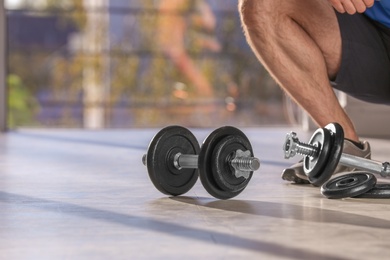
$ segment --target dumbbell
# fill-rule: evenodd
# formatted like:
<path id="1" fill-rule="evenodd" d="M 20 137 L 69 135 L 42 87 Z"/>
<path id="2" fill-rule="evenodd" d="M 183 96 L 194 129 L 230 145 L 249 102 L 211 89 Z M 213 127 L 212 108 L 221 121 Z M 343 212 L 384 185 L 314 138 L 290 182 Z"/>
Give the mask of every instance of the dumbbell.
<path id="1" fill-rule="evenodd" d="M 147 153 L 142 158 L 143 163 L 147 168 L 149 176 L 152 182 L 157 189 L 164 194 L 176 196 L 186 193 L 195 185 L 199 174 L 202 184 L 209 194 L 219 199 L 228 199 L 236 196 L 244 190 L 252 177 L 254 171 L 258 170 L 260 166 L 260 162 L 258 158 L 254 157 L 252 147 L 248 139 L 243 132 L 236 128 L 229 126 L 222 127 L 215 130 L 207 137 L 200 148 L 195 136 L 186 128 L 179 126 L 168 126 L 159 131 L 150 142 Z"/>
<path id="2" fill-rule="evenodd" d="M 369 173 L 378 174 L 383 177 L 390 177 L 390 162 L 383 162 L 383 163 L 359 157 L 348 154 L 342 153 L 344 141 L 344 131 L 340 124 L 336 123 L 331 123 L 324 127 L 316 130 L 308 143 L 304 143 L 300 142 L 296 135 L 296 133 L 292 132 L 287 135 L 283 148 L 286 160 L 287 159 L 299 154 L 304 156 L 303 163 L 304 172 L 308 177 L 309 181 L 315 186 L 320 186 L 329 180 L 333 174 L 338 164 L 369 172 Z"/>

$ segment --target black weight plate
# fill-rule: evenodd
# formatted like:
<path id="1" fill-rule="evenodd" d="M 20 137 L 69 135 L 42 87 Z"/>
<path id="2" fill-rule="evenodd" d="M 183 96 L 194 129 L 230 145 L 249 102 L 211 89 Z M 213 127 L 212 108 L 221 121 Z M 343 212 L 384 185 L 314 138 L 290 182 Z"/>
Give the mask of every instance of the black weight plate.
<path id="1" fill-rule="evenodd" d="M 237 178 L 234 173 L 234 168 L 228 163 L 229 159 L 234 158 L 235 151 L 240 150 L 245 151 L 249 150 L 251 146 L 247 139 L 239 135 L 232 135 L 224 138 L 215 145 L 214 150 L 212 156 L 212 171 L 213 177 L 220 189 L 229 192 L 233 194 L 237 194 L 243 190 L 247 185 L 250 179 L 242 177 Z M 253 172 L 250 172 L 250 177 Z"/>
<path id="2" fill-rule="evenodd" d="M 309 144 L 316 146 L 321 150 L 315 157 L 305 156 L 303 162 L 303 166 L 305 174 L 310 178 L 315 177 L 322 173 L 322 169 L 324 168 L 328 161 L 330 155 L 329 153 L 331 149 L 332 141 L 331 133 L 327 129 L 319 128 L 313 134 L 309 141 Z"/>
<path id="3" fill-rule="evenodd" d="M 229 126 L 225 126 L 215 130 L 206 138 L 201 147 L 198 162 L 199 174 L 202 184 L 209 194 L 216 198 L 221 199 L 228 199 L 236 196 L 243 191 L 242 190 L 235 192 L 231 190 L 227 190 L 220 187 L 217 182 L 214 176 L 213 171 L 213 156 L 214 150 L 218 143 L 226 137 L 233 136 L 238 136 L 247 143 L 247 148 L 253 156 L 253 151 L 248 139 L 242 131 L 234 127 Z M 248 182 L 252 176 L 252 173 L 248 179 Z"/>
<path id="4" fill-rule="evenodd" d="M 371 189 L 375 186 L 376 182 L 376 178 L 373 174 L 365 172 L 356 172 L 344 175 L 343 175 L 330 180 L 321 186 L 321 193 L 328 198 L 335 199 L 345 198 L 350 197 L 355 197 L 364 193 Z"/>
<path id="5" fill-rule="evenodd" d="M 173 165 L 174 157 L 177 153 L 197 155 L 200 151 L 199 143 L 194 135 L 186 128 L 179 126 L 168 126 L 157 133 L 150 143 L 148 149 L 146 162 L 149 175 L 150 178 L 155 187 L 162 193 L 175 196 L 183 194 L 189 191 L 195 184 L 198 178 L 198 173 L 197 169 L 183 169 L 179 170 Z"/>
<path id="6" fill-rule="evenodd" d="M 309 177 L 309 181 L 315 186 L 320 186 L 330 179 L 334 173 L 336 168 L 338 164 L 343 150 L 344 140 L 344 133 L 343 129 L 340 124 L 336 123 L 332 123 L 325 126 L 325 131 L 328 130 L 331 134 L 331 147 L 328 159 L 321 172 L 315 176 Z"/>
<path id="7" fill-rule="evenodd" d="M 380 198 L 385 199 L 390 198 L 390 184 L 376 184 L 375 187 L 368 191 L 360 195 L 356 196 L 356 198 Z"/>

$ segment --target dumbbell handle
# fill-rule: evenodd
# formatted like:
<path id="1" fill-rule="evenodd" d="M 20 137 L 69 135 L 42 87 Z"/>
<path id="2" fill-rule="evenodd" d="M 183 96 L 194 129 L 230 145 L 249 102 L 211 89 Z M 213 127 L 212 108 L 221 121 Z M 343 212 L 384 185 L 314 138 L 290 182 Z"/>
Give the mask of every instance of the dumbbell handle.
<path id="1" fill-rule="evenodd" d="M 187 155 L 179 153 L 175 155 L 174 160 L 174 166 L 179 170 L 185 168 L 190 169 L 194 169 L 198 168 L 198 155 Z"/>
<path id="2" fill-rule="evenodd" d="M 349 167 L 357 168 L 361 170 L 365 170 L 370 172 L 379 174 L 383 177 L 389 177 L 390 175 L 390 163 L 388 162 L 380 162 L 360 157 L 344 153 L 342 153 L 340 159 L 339 163 L 342 165 Z"/>
<path id="3" fill-rule="evenodd" d="M 361 170 L 365 170 L 370 172 L 379 174 L 383 177 L 390 177 L 390 162 L 383 162 L 383 163 L 376 161 L 352 155 L 344 153 L 342 153 L 339 160 L 339 164 L 349 167 L 356 168 Z M 287 135 L 285 145 L 284 143 L 285 158 L 287 159 L 299 154 L 310 157 L 314 158 L 319 155 L 320 147 L 300 142 L 295 133 L 293 131 Z"/>
<path id="4" fill-rule="evenodd" d="M 242 177 L 249 178 L 249 172 L 258 170 L 260 166 L 260 162 L 258 158 L 250 156 L 250 151 L 245 151 L 237 150 L 232 158 L 226 161 L 235 169 L 235 175 L 237 178 Z M 198 169 L 198 155 L 193 155 L 177 153 L 174 157 L 173 163 L 175 167 L 179 170 L 184 169 Z M 142 160 L 144 165 L 146 165 L 146 155 L 144 155 Z"/>
<path id="5" fill-rule="evenodd" d="M 198 168 L 198 155 L 192 155 L 177 153 L 174 157 L 173 163 L 176 169 L 177 168 L 178 170 L 185 169 L 194 169 Z M 145 153 L 142 158 L 142 161 L 145 166 L 147 165 L 147 156 Z"/>

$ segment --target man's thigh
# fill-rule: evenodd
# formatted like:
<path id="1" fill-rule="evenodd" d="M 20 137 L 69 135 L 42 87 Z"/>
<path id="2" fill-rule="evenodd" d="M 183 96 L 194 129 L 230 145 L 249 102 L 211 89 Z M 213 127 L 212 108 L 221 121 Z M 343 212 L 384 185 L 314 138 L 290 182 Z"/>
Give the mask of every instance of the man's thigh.
<path id="1" fill-rule="evenodd" d="M 387 28 L 380 28 L 378 25 L 362 14 L 350 15 L 337 13 L 342 40 L 342 60 L 340 69 L 336 78 L 332 83 L 335 88 L 344 92 L 356 98 L 366 101 L 375 103 L 390 104 L 390 66 L 389 39 L 388 35 L 386 36 L 385 31 L 390 32 Z"/>

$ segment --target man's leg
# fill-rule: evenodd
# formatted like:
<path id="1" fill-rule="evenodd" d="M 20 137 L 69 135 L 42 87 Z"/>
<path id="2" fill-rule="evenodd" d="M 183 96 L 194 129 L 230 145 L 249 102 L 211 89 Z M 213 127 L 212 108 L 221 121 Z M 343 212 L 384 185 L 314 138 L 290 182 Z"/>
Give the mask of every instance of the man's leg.
<path id="1" fill-rule="evenodd" d="M 342 43 L 338 24 L 335 12 L 327 0 L 313 0 L 309 1 L 303 0 L 240 0 L 239 5 L 242 21 L 247 39 L 257 57 L 282 88 L 304 109 L 308 112 L 315 122 L 322 127 L 331 122 L 338 122 L 343 126 L 346 138 L 358 141 L 358 137 L 351 121 L 340 105 L 328 80 L 336 78 L 341 61 Z"/>

